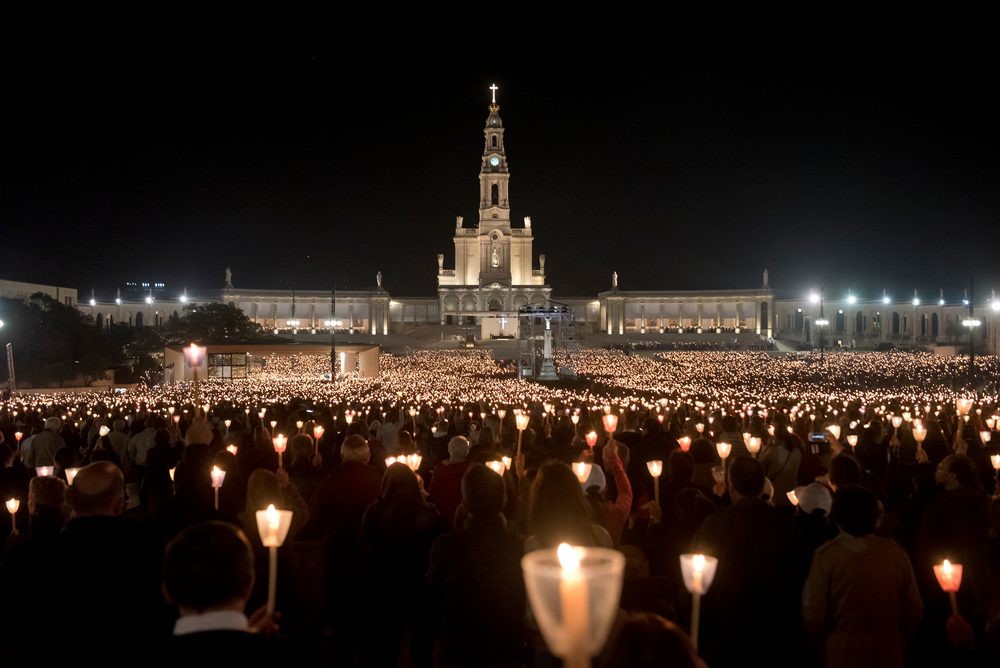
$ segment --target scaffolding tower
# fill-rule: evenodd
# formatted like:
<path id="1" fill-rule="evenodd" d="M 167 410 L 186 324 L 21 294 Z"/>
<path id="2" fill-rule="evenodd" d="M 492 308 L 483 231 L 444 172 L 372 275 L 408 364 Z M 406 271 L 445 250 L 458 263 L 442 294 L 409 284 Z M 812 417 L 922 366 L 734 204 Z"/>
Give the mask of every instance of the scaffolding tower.
<path id="1" fill-rule="evenodd" d="M 575 325 L 575 315 L 572 307 L 551 302 L 549 306 L 527 306 L 518 308 L 518 378 L 555 379 L 551 365 L 546 365 L 545 350 L 546 331 L 550 339 L 550 360 L 554 360 L 562 354 L 569 362 L 558 369 L 558 378 L 576 378 L 576 373 L 573 359 L 578 347 Z"/>

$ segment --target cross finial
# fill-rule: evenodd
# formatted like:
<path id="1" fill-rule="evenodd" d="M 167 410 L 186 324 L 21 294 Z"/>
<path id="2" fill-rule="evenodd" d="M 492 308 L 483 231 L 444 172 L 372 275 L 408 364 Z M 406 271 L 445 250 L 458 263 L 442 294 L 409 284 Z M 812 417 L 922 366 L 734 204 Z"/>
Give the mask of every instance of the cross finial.
<path id="1" fill-rule="evenodd" d="M 492 84 L 490 88 L 492 92 L 492 103 L 496 105 L 496 92 L 499 88 L 494 84 Z"/>

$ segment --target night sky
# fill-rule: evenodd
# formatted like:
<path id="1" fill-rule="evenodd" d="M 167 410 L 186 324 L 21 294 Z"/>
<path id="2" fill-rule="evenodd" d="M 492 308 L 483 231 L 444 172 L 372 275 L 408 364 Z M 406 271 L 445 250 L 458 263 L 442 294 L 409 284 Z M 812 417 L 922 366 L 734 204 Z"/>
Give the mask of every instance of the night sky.
<path id="1" fill-rule="evenodd" d="M 911 296 L 914 288 L 931 300 L 942 286 L 949 301 L 959 300 L 972 272 L 979 297 L 1000 286 L 1000 201 L 993 42 L 970 33 L 935 35 L 901 29 L 788 36 L 675 28 L 670 33 L 601 39 L 596 35 L 505 36 L 501 49 L 463 38 L 372 41 L 363 48 L 340 41 L 283 48 L 244 43 L 241 48 L 63 43 L 8 62 L 0 201 L 0 278 L 70 286 L 108 298 L 127 281 L 163 282 L 175 290 L 219 288 L 230 265 L 237 288 L 314 289 L 372 287 L 378 270 L 393 296 L 434 296 L 438 252 L 454 267 L 454 217 L 478 218 L 478 176 L 492 82 L 496 83 L 508 157 L 512 222 L 532 216 L 535 259 L 544 252 L 553 297 L 593 296 L 610 287 L 612 270 L 625 290 L 758 288 L 765 266 L 776 290 L 795 296 L 825 284 L 829 297 L 843 294 Z"/>

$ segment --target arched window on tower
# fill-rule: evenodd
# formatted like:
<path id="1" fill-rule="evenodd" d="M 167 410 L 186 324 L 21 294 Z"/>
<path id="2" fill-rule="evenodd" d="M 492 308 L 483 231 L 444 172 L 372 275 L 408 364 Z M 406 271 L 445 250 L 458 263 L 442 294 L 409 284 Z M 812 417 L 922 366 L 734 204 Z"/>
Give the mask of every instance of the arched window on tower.
<path id="1" fill-rule="evenodd" d="M 496 148 L 498 144 L 497 141 L 497 136 L 495 135 L 493 136 L 492 137 L 492 147 L 495 148 Z"/>
<path id="2" fill-rule="evenodd" d="M 493 184 L 491 187 L 491 203 L 494 207 L 499 205 L 499 189 L 497 184 Z"/>

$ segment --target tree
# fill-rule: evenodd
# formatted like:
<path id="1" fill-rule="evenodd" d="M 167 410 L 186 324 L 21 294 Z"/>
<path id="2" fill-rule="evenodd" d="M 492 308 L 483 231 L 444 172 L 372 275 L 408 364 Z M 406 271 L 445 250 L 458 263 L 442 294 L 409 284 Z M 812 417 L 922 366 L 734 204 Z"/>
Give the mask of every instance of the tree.
<path id="1" fill-rule="evenodd" d="M 968 335 L 968 328 L 961 324 L 960 320 L 956 318 L 947 321 L 944 329 L 944 333 L 949 342 L 955 343 L 961 340 Z"/>
<path id="2" fill-rule="evenodd" d="M 165 336 L 168 342 L 185 344 L 193 342 L 208 343 L 243 343 L 260 338 L 264 334 L 261 326 L 253 322 L 238 308 L 223 303 L 206 303 L 186 307 L 184 316 L 175 320 L 171 317 L 165 325 Z"/>
<path id="3" fill-rule="evenodd" d="M 0 300 L 0 310 L 3 314 L 7 339 L 13 346 L 18 379 L 37 387 L 80 380 L 86 385 L 105 378 L 107 369 L 120 362 L 124 356 L 120 346 L 108 332 L 97 327 L 92 318 L 44 293 L 34 293 L 28 300 L 10 299 Z"/>

